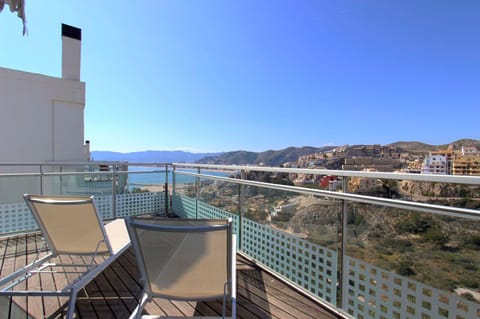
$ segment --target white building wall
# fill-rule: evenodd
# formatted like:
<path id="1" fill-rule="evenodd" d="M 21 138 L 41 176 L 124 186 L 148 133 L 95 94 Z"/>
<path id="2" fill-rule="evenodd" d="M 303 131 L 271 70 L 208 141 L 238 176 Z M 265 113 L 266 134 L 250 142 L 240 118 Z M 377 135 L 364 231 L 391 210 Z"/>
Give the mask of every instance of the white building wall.
<path id="1" fill-rule="evenodd" d="M 446 156 L 442 155 L 434 155 L 430 154 L 430 155 L 426 157 L 422 165 L 421 173 L 424 174 L 447 174 L 447 160 Z"/>
<path id="2" fill-rule="evenodd" d="M 84 161 L 84 118 L 85 96 L 85 82 L 68 80 L 2 68 L 0 68 L 0 162 L 40 162 L 63 161 Z"/>

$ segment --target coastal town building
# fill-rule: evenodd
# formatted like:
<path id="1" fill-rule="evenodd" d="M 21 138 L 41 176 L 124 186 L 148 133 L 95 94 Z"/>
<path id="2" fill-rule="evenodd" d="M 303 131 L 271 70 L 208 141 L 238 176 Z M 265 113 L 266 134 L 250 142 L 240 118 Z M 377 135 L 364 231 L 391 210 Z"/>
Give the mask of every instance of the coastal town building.
<path id="1" fill-rule="evenodd" d="M 400 161 L 396 159 L 388 158 L 366 157 L 353 157 L 351 158 L 345 158 L 344 163 L 342 166 L 342 170 L 349 170 L 356 171 L 368 169 L 384 172 L 391 172 L 400 167 Z"/>
<path id="2" fill-rule="evenodd" d="M 480 155 L 476 147 L 472 146 L 462 146 L 460 150 L 454 151 L 452 145 L 446 150 L 441 150 L 433 152 L 426 156 L 422 164 L 421 173 L 424 174 L 438 174 L 461 175 L 467 175 L 480 176 Z"/>
<path id="3" fill-rule="evenodd" d="M 381 188 L 382 184 L 382 183 L 379 179 L 375 179 L 362 177 L 353 177 L 351 178 L 350 178 L 348 187 L 350 192 L 359 193 L 363 193 L 377 190 Z M 364 169 L 364 171 L 376 171 L 373 169 Z"/>
<path id="4" fill-rule="evenodd" d="M 448 158 L 446 155 L 438 154 L 429 154 L 431 155 L 427 156 L 423 162 L 421 172 L 423 174 L 448 174 L 448 166 L 449 168 L 448 162 Z"/>
<path id="5" fill-rule="evenodd" d="M 477 155 L 479 154 L 479 150 L 474 146 L 462 146 L 460 152 L 462 156 L 467 155 Z"/>
<path id="6" fill-rule="evenodd" d="M 467 175 L 480 176 L 480 155 L 465 155 L 460 157 L 459 157 L 452 161 L 451 166 L 451 175 Z"/>
<path id="7" fill-rule="evenodd" d="M 342 184 L 342 180 L 337 177 L 338 176 L 334 176 L 328 175 L 330 176 L 323 176 L 320 181 L 320 186 L 321 186 L 325 189 L 331 191 L 336 191 L 341 188 Z"/>

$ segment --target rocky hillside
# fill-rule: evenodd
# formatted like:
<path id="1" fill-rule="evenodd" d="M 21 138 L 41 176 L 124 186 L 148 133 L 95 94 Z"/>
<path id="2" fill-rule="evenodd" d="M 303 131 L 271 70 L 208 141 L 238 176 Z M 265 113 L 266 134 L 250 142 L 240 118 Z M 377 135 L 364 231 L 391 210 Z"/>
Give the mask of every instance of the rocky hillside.
<path id="1" fill-rule="evenodd" d="M 480 140 L 470 139 L 461 139 L 447 144 L 439 145 L 434 145 L 426 144 L 421 142 L 413 141 L 408 142 L 402 141 L 394 143 L 387 145 L 390 146 L 397 147 L 405 151 L 410 152 L 424 152 L 428 153 L 428 152 L 437 150 L 442 149 L 447 149 L 449 145 L 453 145 L 453 149 L 459 149 L 463 146 L 474 146 L 480 149 Z"/>

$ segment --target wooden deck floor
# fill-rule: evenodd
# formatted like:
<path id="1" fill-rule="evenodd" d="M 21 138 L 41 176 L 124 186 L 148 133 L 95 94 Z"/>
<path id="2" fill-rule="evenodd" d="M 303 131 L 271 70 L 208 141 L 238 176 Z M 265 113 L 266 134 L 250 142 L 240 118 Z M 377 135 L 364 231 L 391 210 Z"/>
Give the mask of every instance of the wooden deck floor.
<path id="1" fill-rule="evenodd" d="M 237 260 L 237 306 L 238 318 L 304 318 L 321 319 L 340 318 L 316 303 L 262 270 L 247 260 L 239 256 Z M 81 318 L 127 318 L 136 305 L 141 289 L 138 279 L 138 272 L 133 251 L 130 248 L 83 290 L 79 292 L 76 307 L 76 317 Z M 53 318 L 62 317 L 65 313 L 65 305 L 66 299 L 33 297 L 16 297 L 12 299 L 3 297 L 0 301 L 0 318 Z M 0 273 L 1 277 L 30 262 L 39 250 L 41 238 L 37 233 L 0 239 Z M 219 316 L 222 306 L 221 301 L 207 302 L 183 302 L 160 299 L 155 299 L 145 307 L 146 313 L 164 316 Z M 52 278 L 44 277 L 36 284 L 46 287 L 55 287 L 56 282 Z"/>

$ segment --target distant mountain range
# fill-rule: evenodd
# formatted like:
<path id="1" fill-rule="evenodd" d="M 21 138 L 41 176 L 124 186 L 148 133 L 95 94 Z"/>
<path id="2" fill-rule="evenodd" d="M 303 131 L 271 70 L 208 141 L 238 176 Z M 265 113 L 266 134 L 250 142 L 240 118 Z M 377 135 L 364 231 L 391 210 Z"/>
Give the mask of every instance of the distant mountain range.
<path id="1" fill-rule="evenodd" d="M 146 151 L 125 153 L 106 151 L 91 151 L 91 159 L 97 161 L 117 161 L 140 162 L 153 163 L 151 162 L 162 163 L 170 163 L 174 162 L 181 163 L 179 162 L 191 163 L 195 162 L 205 157 L 212 156 L 218 156 L 223 153 L 195 153 L 180 151 Z"/>
<path id="2" fill-rule="evenodd" d="M 330 151 L 338 146 L 314 147 L 306 146 L 304 147 L 290 147 L 280 150 L 270 150 L 262 152 L 236 151 L 221 153 L 195 153 L 180 151 L 151 151 L 124 153 L 105 151 L 92 151 L 91 156 L 92 160 L 101 161 L 117 161 L 140 162 L 163 162 L 167 163 L 178 162 L 194 163 L 215 164 L 239 164 L 237 165 L 248 164 L 274 166 L 278 166 L 287 162 L 297 161 L 299 157 L 310 154 Z M 470 139 L 462 139 L 447 144 L 439 145 L 431 145 L 415 141 L 407 142 L 398 142 L 386 145 L 396 147 L 406 152 L 425 153 L 436 150 L 442 149 L 446 149 L 449 145 L 453 145 L 454 149 L 460 149 L 461 146 L 475 146 L 480 150 L 480 140 Z"/>

